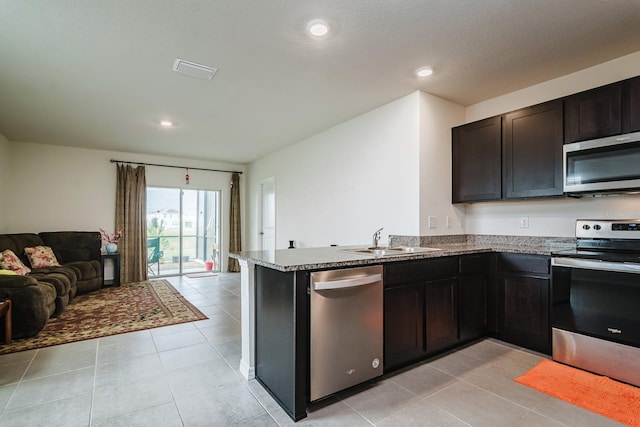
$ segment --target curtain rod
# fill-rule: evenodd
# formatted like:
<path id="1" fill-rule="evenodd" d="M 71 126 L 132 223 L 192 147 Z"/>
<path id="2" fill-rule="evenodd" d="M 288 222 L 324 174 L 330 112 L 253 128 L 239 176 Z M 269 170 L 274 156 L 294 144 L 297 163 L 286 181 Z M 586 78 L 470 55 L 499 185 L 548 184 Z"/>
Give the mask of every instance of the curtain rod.
<path id="1" fill-rule="evenodd" d="M 159 164 L 125 161 L 110 159 L 110 163 L 119 163 L 141 165 L 148 166 L 152 166 L 172 168 L 186 169 L 195 170 L 217 172 L 242 174 L 243 172 L 239 171 L 219 170 L 215 169 L 211 169 L 192 167 L 180 166 Z"/>

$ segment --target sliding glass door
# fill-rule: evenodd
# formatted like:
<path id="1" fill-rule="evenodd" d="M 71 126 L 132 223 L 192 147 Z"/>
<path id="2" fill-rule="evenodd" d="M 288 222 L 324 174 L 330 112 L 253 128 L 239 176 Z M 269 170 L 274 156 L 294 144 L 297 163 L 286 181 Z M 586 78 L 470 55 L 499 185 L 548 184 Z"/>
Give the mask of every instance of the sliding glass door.
<path id="1" fill-rule="evenodd" d="M 220 191 L 148 187 L 147 192 L 147 259 L 149 276 L 171 275 L 220 270 L 220 213 L 221 195 Z"/>

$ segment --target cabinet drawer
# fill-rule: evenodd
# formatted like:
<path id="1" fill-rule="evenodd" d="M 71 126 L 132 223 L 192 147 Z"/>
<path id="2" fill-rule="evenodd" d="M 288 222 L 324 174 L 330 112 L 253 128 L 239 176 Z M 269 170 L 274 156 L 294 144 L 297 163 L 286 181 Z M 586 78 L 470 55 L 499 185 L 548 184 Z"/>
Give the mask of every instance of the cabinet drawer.
<path id="1" fill-rule="evenodd" d="M 462 256 L 460 259 L 460 273 L 464 275 L 466 274 L 479 273 L 487 272 L 490 267 L 490 256 L 492 255 L 486 254 L 480 255 L 472 255 Z"/>
<path id="2" fill-rule="evenodd" d="M 459 257 L 446 257 L 442 258 L 403 262 L 398 262 L 385 265 L 384 272 L 384 284 L 385 288 L 409 283 L 420 282 L 424 282 L 448 278 L 457 276 Z"/>
<path id="3" fill-rule="evenodd" d="M 550 256 L 541 255 L 517 254 L 503 253 L 499 255 L 499 264 L 498 266 L 500 271 L 516 271 L 547 275 L 550 274 Z"/>

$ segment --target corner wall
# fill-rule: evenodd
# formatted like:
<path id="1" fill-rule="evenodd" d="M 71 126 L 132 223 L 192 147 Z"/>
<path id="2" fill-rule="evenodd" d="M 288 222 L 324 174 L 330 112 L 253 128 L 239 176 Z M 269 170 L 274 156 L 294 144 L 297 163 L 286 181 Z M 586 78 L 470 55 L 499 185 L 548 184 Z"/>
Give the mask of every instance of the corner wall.
<path id="1" fill-rule="evenodd" d="M 257 250 L 261 248 L 259 224 L 260 182 L 274 176 L 276 191 L 276 249 L 287 248 L 289 240 L 294 240 L 297 247 L 368 244 L 377 229 L 384 227 L 381 243 L 386 244 L 389 234 L 417 235 L 419 231 L 419 155 L 419 92 L 416 92 L 322 132 L 250 164 L 249 168 L 248 201 L 249 223 L 248 250 Z"/>
<path id="2" fill-rule="evenodd" d="M 575 233 L 575 220 L 579 218 L 599 219 L 610 218 L 616 219 L 631 218 L 640 218 L 640 195 L 628 195 L 626 196 L 609 196 L 597 198 L 539 200 L 468 204 L 465 208 L 465 218 L 466 232 L 473 234 L 490 234 L 573 237 Z M 640 75 L 640 51 L 632 54 L 574 73 L 471 106 L 466 109 L 467 123 L 568 95 L 635 76 Z M 519 219 L 523 216 L 529 216 L 529 228 L 519 228 Z"/>
<path id="3" fill-rule="evenodd" d="M 8 228 L 8 215 L 7 208 L 10 198 L 10 192 L 8 183 L 9 179 L 10 153 L 10 144 L 4 135 L 0 134 L 0 233 L 6 233 Z"/>
<path id="4" fill-rule="evenodd" d="M 451 128 L 464 122 L 465 108 L 459 105 L 427 93 L 419 92 L 420 96 L 420 219 L 419 235 L 423 236 L 434 235 L 463 234 L 464 214 L 464 208 L 451 204 L 452 171 Z M 429 216 L 435 217 L 435 227 L 429 227 Z"/>
<path id="5" fill-rule="evenodd" d="M 21 142 L 10 142 L 9 183 L 13 194 L 17 194 L 5 208 L 5 233 L 52 231 L 114 229 L 115 219 L 116 166 L 108 161 L 112 159 L 140 162 L 218 169 L 245 171 L 245 167 L 232 164 L 97 150 Z M 222 224 L 223 241 L 227 241 L 229 221 L 230 174 L 190 170 L 190 189 L 218 189 L 222 191 Z M 147 186 L 184 187 L 185 170 L 147 166 L 146 171 Z M 223 268 L 226 268 L 228 245 L 222 252 Z M 245 192 L 244 184 L 246 177 L 241 175 L 241 194 Z M 243 203 L 241 208 L 243 212 L 246 208 Z M 0 141 L 0 151 L 3 145 Z"/>

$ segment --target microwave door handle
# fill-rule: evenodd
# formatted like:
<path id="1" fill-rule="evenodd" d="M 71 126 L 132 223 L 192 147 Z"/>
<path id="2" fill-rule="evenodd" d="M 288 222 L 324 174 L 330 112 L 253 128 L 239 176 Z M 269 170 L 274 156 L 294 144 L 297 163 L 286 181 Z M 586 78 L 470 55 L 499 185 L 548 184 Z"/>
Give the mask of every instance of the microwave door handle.
<path id="1" fill-rule="evenodd" d="M 374 274 L 361 277 L 329 281 L 314 282 L 314 290 L 324 290 L 341 289 L 355 287 L 369 284 L 381 281 L 383 276 L 380 274 Z"/>
<path id="2" fill-rule="evenodd" d="M 551 266 L 577 268 L 595 270 L 617 272 L 625 273 L 640 274 L 640 264 L 636 263 L 613 262 L 570 258 L 552 258 Z"/>

